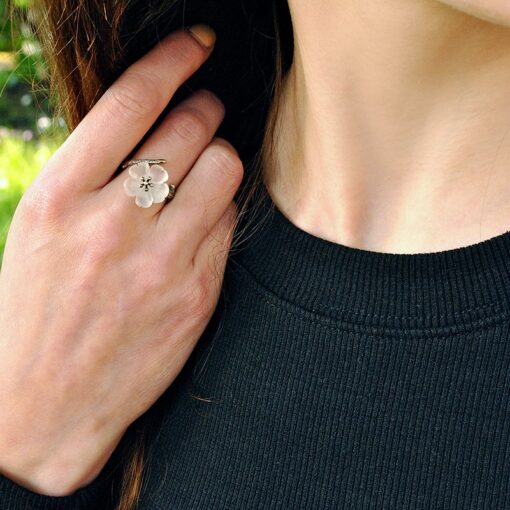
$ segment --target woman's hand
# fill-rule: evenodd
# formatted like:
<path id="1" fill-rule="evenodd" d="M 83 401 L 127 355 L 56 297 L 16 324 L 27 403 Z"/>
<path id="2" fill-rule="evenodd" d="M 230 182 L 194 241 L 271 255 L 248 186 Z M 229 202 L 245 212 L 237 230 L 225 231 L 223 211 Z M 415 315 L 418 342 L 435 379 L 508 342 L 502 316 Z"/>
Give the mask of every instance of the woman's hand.
<path id="1" fill-rule="evenodd" d="M 66 496 L 95 479 L 131 422 L 144 413 L 176 378 L 206 326 L 217 303 L 236 213 L 233 197 L 242 179 L 243 167 L 236 151 L 229 143 L 213 136 L 224 116 L 224 106 L 208 91 L 200 90 L 175 107 L 134 157 L 166 159 L 170 182 L 178 186 L 174 200 L 140 209 L 122 188 L 128 169 L 113 177 L 115 171 L 156 120 L 178 87 L 204 62 L 212 50 L 200 45 L 190 33 L 178 30 L 130 67 L 107 91 L 36 178 L 19 203 L 10 228 L 0 276 L 0 472 L 28 488 L 46 495 Z"/>

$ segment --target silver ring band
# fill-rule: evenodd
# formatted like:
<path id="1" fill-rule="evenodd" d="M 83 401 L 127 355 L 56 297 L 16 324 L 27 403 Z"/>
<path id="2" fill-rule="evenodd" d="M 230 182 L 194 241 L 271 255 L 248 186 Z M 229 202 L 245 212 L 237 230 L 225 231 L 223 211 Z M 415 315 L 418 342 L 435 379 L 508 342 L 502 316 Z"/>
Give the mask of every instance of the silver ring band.
<path id="1" fill-rule="evenodd" d="M 124 169 L 128 168 L 130 166 L 136 165 L 140 163 L 148 163 L 149 165 L 153 165 L 157 164 L 158 165 L 165 164 L 167 161 L 164 159 L 132 159 L 122 164 L 121 168 Z"/>

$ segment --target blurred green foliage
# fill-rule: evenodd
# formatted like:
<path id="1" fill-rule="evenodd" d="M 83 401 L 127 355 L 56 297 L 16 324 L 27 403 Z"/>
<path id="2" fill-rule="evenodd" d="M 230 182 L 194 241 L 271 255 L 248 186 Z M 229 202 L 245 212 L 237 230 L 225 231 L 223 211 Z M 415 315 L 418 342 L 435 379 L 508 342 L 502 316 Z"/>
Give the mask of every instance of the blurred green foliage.
<path id="1" fill-rule="evenodd" d="M 33 136 L 37 136 L 48 127 L 48 121 L 51 117 L 46 91 L 47 87 L 47 69 L 41 54 L 40 46 L 34 33 L 34 25 L 31 19 L 31 13 L 26 7 L 27 0 L 0 0 L 0 125 L 5 127 L 31 131 Z M 10 6 L 12 6 L 14 15 L 12 17 Z M 41 117 L 45 119 L 40 121 Z"/>
<path id="2" fill-rule="evenodd" d="M 13 136 L 5 136 L 1 138 L 0 155 L 0 261 L 2 256 L 9 227 L 15 210 L 24 192 L 38 172 L 58 147 L 59 143 L 58 138 L 48 138 L 44 137 L 28 142 L 19 137 Z"/>
<path id="3" fill-rule="evenodd" d="M 7 234 L 12 217 L 22 195 L 40 169 L 50 157 L 64 138 L 65 126 L 61 120 L 53 118 L 47 95 L 47 71 L 34 30 L 34 25 L 26 0 L 0 0 L 0 262 L 2 257 Z M 11 17 L 11 7 L 15 9 L 15 15 Z"/>

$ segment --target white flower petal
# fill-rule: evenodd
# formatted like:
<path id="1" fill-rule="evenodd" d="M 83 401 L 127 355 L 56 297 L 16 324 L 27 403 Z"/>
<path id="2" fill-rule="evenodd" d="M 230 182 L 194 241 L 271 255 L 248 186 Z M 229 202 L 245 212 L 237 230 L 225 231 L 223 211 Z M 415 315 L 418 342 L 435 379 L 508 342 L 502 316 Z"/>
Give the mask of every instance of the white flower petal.
<path id="1" fill-rule="evenodd" d="M 135 201 L 137 205 L 144 208 L 148 208 L 153 204 L 153 200 L 151 192 L 147 192 L 142 190 L 141 192 L 137 193 Z"/>
<path id="2" fill-rule="evenodd" d="M 133 197 L 137 195 L 140 190 L 140 180 L 129 177 L 123 183 L 125 191 L 126 191 L 127 195 Z"/>
<path id="3" fill-rule="evenodd" d="M 166 170 L 162 167 L 159 165 L 152 165 L 149 171 L 152 178 L 152 182 L 155 183 L 162 183 L 168 180 L 168 174 Z"/>
<path id="4" fill-rule="evenodd" d="M 135 165 L 131 165 L 128 170 L 131 177 L 140 179 L 141 177 L 148 176 L 149 174 L 149 163 L 145 162 L 143 163 L 139 163 Z"/>
<path id="5" fill-rule="evenodd" d="M 152 188 L 151 186 L 150 192 L 153 198 L 154 203 L 160 203 L 164 201 L 169 192 L 169 188 L 168 184 L 164 183 L 159 183 L 161 184 L 155 184 Z"/>

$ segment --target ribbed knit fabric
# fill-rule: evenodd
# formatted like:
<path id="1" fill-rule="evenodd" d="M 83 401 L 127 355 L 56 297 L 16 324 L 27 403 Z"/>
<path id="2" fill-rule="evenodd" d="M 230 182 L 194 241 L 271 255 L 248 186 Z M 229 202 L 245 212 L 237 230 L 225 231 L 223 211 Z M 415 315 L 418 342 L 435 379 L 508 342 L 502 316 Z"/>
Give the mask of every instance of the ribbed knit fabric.
<path id="1" fill-rule="evenodd" d="M 441 252 L 407 255 L 370 252 L 329 242 L 297 228 L 276 207 L 264 187 L 261 206 L 245 240 L 234 251 L 227 267 L 222 298 L 212 321 L 177 380 L 146 416 L 157 421 L 140 508 L 144 510 L 380 509 L 397 510 L 421 509 L 496 510 L 510 509 L 510 232 L 470 246 Z M 105 481 L 101 477 L 77 495 L 53 500 L 33 495 L 4 478 L 0 483 L 0 507 L 4 510 L 38 509 L 113 508 L 104 498 L 93 493 Z"/>

